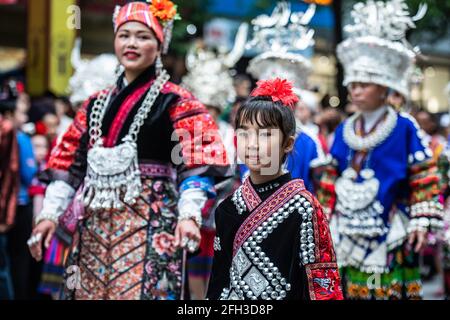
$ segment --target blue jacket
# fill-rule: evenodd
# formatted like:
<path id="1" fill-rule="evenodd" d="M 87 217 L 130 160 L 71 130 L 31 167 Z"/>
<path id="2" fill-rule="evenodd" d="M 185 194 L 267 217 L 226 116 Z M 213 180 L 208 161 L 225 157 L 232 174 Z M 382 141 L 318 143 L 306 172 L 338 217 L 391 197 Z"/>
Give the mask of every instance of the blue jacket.
<path id="1" fill-rule="evenodd" d="M 28 189 L 33 179 L 37 173 L 38 169 L 34 155 L 33 148 L 30 137 L 26 134 L 19 131 L 17 134 L 17 138 L 19 149 L 19 161 L 20 183 L 20 188 L 18 198 L 18 205 L 26 205 L 30 203 L 30 198 L 28 193 Z"/>

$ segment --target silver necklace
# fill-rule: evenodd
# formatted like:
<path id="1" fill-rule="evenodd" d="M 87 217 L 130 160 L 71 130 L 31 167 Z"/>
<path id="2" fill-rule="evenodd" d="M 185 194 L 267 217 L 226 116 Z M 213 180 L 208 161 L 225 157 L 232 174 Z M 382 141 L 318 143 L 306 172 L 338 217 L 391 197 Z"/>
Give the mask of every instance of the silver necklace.
<path id="1" fill-rule="evenodd" d="M 368 150 L 372 150 L 386 140 L 390 135 L 394 129 L 397 123 L 398 116 L 395 110 L 388 106 L 388 114 L 385 121 L 381 125 L 376 128 L 374 132 L 364 137 L 357 136 L 354 129 L 354 124 L 361 114 L 362 113 L 357 113 L 348 119 L 348 121 L 344 124 L 343 135 L 344 140 L 350 148 L 357 151 Z"/>
<path id="2" fill-rule="evenodd" d="M 128 134 L 122 139 L 122 143 L 112 148 L 107 148 L 103 146 L 102 132 L 101 127 L 105 113 L 111 99 L 112 91 L 101 93 L 94 103 L 89 121 L 90 129 L 89 127 L 90 145 L 93 147 L 88 151 L 87 158 L 88 165 L 87 172 L 84 183 L 84 189 L 81 195 L 85 206 L 94 211 L 112 209 L 124 209 L 123 203 L 133 205 L 140 193 L 142 188 L 138 163 L 137 140 L 140 129 L 151 110 L 155 101 L 163 87 L 166 84 L 170 77 L 165 70 L 162 70 L 149 90 L 130 127 Z"/>

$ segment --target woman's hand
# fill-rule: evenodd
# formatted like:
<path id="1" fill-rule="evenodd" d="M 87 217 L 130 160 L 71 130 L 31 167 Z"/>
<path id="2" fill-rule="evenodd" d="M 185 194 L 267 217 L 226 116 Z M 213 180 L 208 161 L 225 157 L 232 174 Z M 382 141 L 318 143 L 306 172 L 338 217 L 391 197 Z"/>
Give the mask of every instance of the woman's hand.
<path id="1" fill-rule="evenodd" d="M 185 248 L 190 252 L 194 252 L 198 250 L 201 238 L 200 230 L 197 224 L 191 219 L 187 219 L 179 221 L 175 231 L 175 240 L 174 244 L 176 247 Z"/>
<path id="2" fill-rule="evenodd" d="M 57 226 L 55 222 L 48 220 L 43 220 L 34 228 L 31 236 L 28 242 L 28 244 L 31 254 L 35 260 L 40 261 L 42 258 L 42 243 L 45 239 L 45 248 L 48 248 L 53 235 L 55 232 Z"/>
<path id="3" fill-rule="evenodd" d="M 413 245 L 415 241 L 416 243 L 414 250 L 417 253 L 421 251 L 426 247 L 427 243 L 427 237 L 428 233 L 429 232 L 425 231 L 416 230 L 409 235 L 409 242 L 408 240 L 409 245 Z"/>
<path id="4" fill-rule="evenodd" d="M 2 233 L 6 233 L 11 227 L 11 226 L 4 224 L 0 224 L 0 234 Z"/>

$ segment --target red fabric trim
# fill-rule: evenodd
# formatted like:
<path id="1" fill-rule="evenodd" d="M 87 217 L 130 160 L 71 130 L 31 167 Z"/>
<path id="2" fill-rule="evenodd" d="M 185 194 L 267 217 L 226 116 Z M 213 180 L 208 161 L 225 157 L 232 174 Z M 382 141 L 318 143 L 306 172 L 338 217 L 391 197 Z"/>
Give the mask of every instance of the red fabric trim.
<path id="1" fill-rule="evenodd" d="M 327 218 L 318 200 L 309 192 L 305 191 L 302 195 L 306 197 L 311 203 L 314 209 L 313 219 L 316 263 L 305 265 L 308 281 L 309 292 L 311 300 L 342 300 L 343 296 L 341 286 L 341 281 L 336 261 L 336 256 Z M 328 284 L 321 283 L 323 280 L 330 281 Z"/>
<path id="2" fill-rule="evenodd" d="M 47 187 L 38 185 L 34 185 L 29 187 L 28 192 L 31 197 L 38 195 L 45 195 L 45 192 L 46 188 Z"/>
<path id="3" fill-rule="evenodd" d="M 249 176 L 244 182 L 242 186 L 242 195 L 248 209 L 251 213 L 262 201 L 255 190 L 254 189 L 251 185 Z"/>
<path id="4" fill-rule="evenodd" d="M 164 42 L 164 34 L 163 29 L 157 18 L 153 15 L 148 4 L 139 2 L 133 2 L 126 5 L 121 8 L 117 17 L 116 16 L 115 25 L 116 32 L 121 26 L 127 22 L 134 21 L 139 22 L 145 25 L 152 30 L 155 34 L 158 40 L 162 43 Z"/>
<path id="5" fill-rule="evenodd" d="M 184 88 L 171 82 L 167 82 L 164 86 L 162 90 L 163 93 L 173 93 L 178 95 L 182 98 L 189 99 L 195 99 L 192 93 L 187 90 Z"/>
<path id="6" fill-rule="evenodd" d="M 309 192 L 305 191 L 302 195 L 306 197 L 307 199 L 312 205 L 314 209 L 313 220 L 314 230 L 315 248 L 315 252 L 316 262 L 327 263 L 332 262 L 336 262 L 336 258 L 334 250 L 334 247 L 326 215 L 317 199 Z"/>
<path id="7" fill-rule="evenodd" d="M 287 183 L 279 189 L 257 207 L 243 223 L 236 234 L 233 245 L 233 257 L 238 250 L 254 231 L 276 211 L 280 208 L 293 197 L 305 190 L 303 181 L 298 178 Z"/>
<path id="8" fill-rule="evenodd" d="M 147 92 L 154 81 L 152 81 L 144 84 L 139 88 L 133 91 L 133 93 L 128 96 L 120 107 L 113 121 L 110 129 L 104 141 L 105 143 L 105 147 L 113 147 L 117 144 L 117 140 L 120 133 L 129 114 L 136 104 L 144 95 Z"/>
<path id="9" fill-rule="evenodd" d="M 170 117 L 174 123 L 175 122 L 181 120 L 186 117 L 193 116 L 202 113 L 208 113 L 208 112 L 204 106 L 198 101 L 181 98 L 175 106 L 170 109 L 169 114 L 170 112 Z"/>
<path id="10" fill-rule="evenodd" d="M 182 98 L 169 110 L 170 116 L 173 123 L 174 129 L 180 141 L 182 154 L 184 163 L 189 170 L 197 167 L 208 165 L 224 166 L 228 165 L 228 161 L 225 148 L 219 133 L 217 125 L 204 106 L 196 100 Z"/>
<path id="11" fill-rule="evenodd" d="M 318 263 L 305 266 L 307 276 L 308 280 L 308 289 L 311 300 L 344 300 L 343 295 L 341 287 L 341 281 L 337 265 L 336 263 Z"/>
<path id="12" fill-rule="evenodd" d="M 79 146 L 81 138 L 87 129 L 87 109 L 92 99 L 96 98 L 93 96 L 87 100 L 78 111 L 73 122 L 63 136 L 61 140 L 51 152 L 47 167 L 50 169 L 68 171 L 74 160 L 75 153 Z"/>

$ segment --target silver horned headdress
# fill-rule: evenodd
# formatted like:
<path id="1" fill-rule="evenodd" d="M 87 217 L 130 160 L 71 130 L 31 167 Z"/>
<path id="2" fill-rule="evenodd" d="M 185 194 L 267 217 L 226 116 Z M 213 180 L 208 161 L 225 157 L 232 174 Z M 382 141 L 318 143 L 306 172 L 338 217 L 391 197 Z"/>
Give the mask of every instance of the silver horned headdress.
<path id="1" fill-rule="evenodd" d="M 182 80 L 182 86 L 192 92 L 197 99 L 204 104 L 222 109 L 230 102 L 235 99 L 236 93 L 233 84 L 233 80 L 230 74 L 229 69 L 233 67 L 243 55 L 248 32 L 248 25 L 244 23 L 240 27 L 236 36 L 234 47 L 230 52 L 222 53 L 217 53 L 195 46 L 190 49 L 187 55 L 186 62 L 186 66 L 189 72 Z"/>
<path id="2" fill-rule="evenodd" d="M 292 12 L 290 3 L 286 1 L 281 1 L 277 5 L 271 15 L 261 15 L 257 17 L 252 21 L 253 29 L 253 38 L 247 45 L 247 49 L 256 49 L 263 53 L 251 60 L 247 71 L 254 77 L 262 80 L 277 77 L 282 77 L 292 82 L 297 89 L 304 88 L 308 77 L 312 69 L 312 65 L 309 59 L 302 55 L 301 52 L 314 45 L 314 30 L 307 28 L 317 9 L 315 4 L 311 4 L 305 12 Z"/>
<path id="3" fill-rule="evenodd" d="M 69 83 L 70 100 L 72 104 L 76 105 L 84 102 L 93 94 L 114 84 L 117 78 L 116 72 L 118 61 L 115 55 L 111 54 L 103 54 L 96 57 L 91 60 L 86 60 L 81 58 L 81 39 L 77 39 L 72 54 L 71 59 L 72 65 L 75 70 L 74 75 L 70 78 Z"/>
<path id="4" fill-rule="evenodd" d="M 404 0 L 393 0 L 386 2 L 368 0 L 367 3 L 356 3 L 351 14 L 355 24 L 345 26 L 344 30 L 349 34 L 349 38 L 338 45 L 337 55 L 345 70 L 344 85 L 356 82 L 374 83 L 388 87 L 397 91 L 409 99 L 411 79 L 414 73 L 415 59 L 419 52 L 419 48 L 413 48 L 406 38 L 406 31 L 416 27 L 415 22 L 423 18 L 427 11 L 427 5 L 421 5 L 417 14 L 411 17 L 406 4 Z"/>

